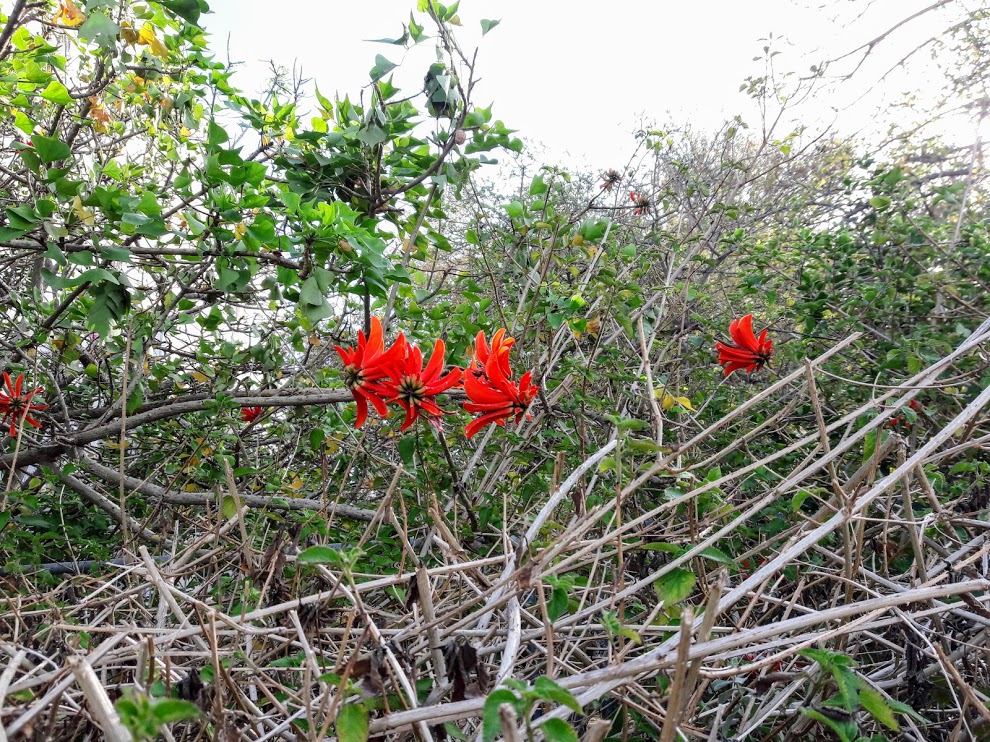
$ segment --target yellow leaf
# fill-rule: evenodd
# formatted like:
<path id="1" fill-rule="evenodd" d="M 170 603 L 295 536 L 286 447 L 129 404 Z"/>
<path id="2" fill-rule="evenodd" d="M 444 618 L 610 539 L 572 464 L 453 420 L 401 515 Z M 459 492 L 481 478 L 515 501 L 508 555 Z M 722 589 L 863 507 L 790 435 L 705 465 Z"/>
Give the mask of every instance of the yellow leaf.
<path id="1" fill-rule="evenodd" d="M 289 486 L 293 491 L 299 491 L 304 486 L 304 482 L 300 477 L 296 476 L 293 480 Z"/>
<path id="2" fill-rule="evenodd" d="M 167 48 L 163 42 L 159 39 L 153 26 L 149 23 L 145 23 L 142 27 L 139 34 L 139 43 L 144 44 L 149 46 L 152 54 L 161 58 L 167 58 L 169 53 Z"/>
<path id="3" fill-rule="evenodd" d="M 247 231 L 246 224 L 242 221 L 235 225 L 234 232 L 235 240 L 239 241 L 243 239 Z"/>
<path id="4" fill-rule="evenodd" d="M 199 382 L 205 382 L 209 381 L 209 377 L 203 373 L 199 371 L 194 371 L 191 375 L 193 379 Z"/>
<path id="5" fill-rule="evenodd" d="M 575 234 L 572 240 L 572 246 L 581 246 L 584 242 L 584 237 L 579 234 Z"/>
<path id="6" fill-rule="evenodd" d="M 129 444 L 129 441 L 125 439 L 122 446 L 119 441 L 109 441 L 106 443 L 107 447 L 113 450 L 119 450 L 128 448 Z"/>
<path id="7" fill-rule="evenodd" d="M 693 412 L 694 409 L 689 399 L 683 396 L 676 397 L 667 392 L 665 388 L 661 387 L 655 390 L 655 396 L 659 398 L 661 408 L 665 413 L 676 405 Z"/>
<path id="8" fill-rule="evenodd" d="M 86 20 L 85 16 L 72 0 L 62 0 L 59 11 L 52 20 L 53 23 L 60 23 L 64 26 L 72 28 L 80 25 Z"/>
<path id="9" fill-rule="evenodd" d="M 187 127 L 183 126 L 180 129 L 180 135 L 184 137 L 186 137 L 190 136 L 191 132 Z"/>
<path id="10" fill-rule="evenodd" d="M 112 120 L 106 110 L 95 96 L 88 98 L 91 105 L 88 116 L 94 121 L 93 128 L 100 133 L 107 133 Z"/>
<path id="11" fill-rule="evenodd" d="M 126 44 L 133 46 L 137 44 L 140 38 L 139 32 L 135 30 L 129 22 L 123 21 L 121 24 L 121 37 Z"/>
<path id="12" fill-rule="evenodd" d="M 86 226 L 91 227 L 95 225 L 95 216 L 93 211 L 85 208 L 84 207 L 80 196 L 76 195 L 73 200 L 73 210 L 79 220 Z"/>

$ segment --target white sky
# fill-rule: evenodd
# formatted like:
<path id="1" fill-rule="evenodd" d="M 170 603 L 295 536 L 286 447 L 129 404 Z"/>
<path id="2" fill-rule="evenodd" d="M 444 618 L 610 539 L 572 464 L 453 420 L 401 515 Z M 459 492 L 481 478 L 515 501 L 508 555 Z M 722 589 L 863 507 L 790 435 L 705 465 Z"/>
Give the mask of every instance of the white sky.
<path id="1" fill-rule="evenodd" d="M 738 112 L 755 124 L 752 104 L 738 90 L 745 76 L 762 73 L 762 62 L 753 62 L 772 33 L 780 69 L 806 73 L 811 64 L 851 50 L 927 4 L 931 0 L 612 0 L 606 3 L 575 0 L 464 0 L 458 12 L 463 24 L 458 37 L 465 50 L 479 46 L 476 104 L 494 103 L 494 114 L 525 138 L 544 143 L 551 159 L 585 162 L 593 168 L 622 167 L 635 145 L 630 133 L 642 117 L 660 122 L 687 123 L 710 130 Z M 203 18 L 218 54 L 244 63 L 233 82 L 248 92 L 260 92 L 267 75 L 266 58 L 290 67 L 295 61 L 328 97 L 336 91 L 357 97 L 377 54 L 402 62 L 403 48 L 366 42 L 370 39 L 399 36 L 416 0 L 368 0 L 362 4 L 320 0 L 210 0 L 212 14 Z M 933 14 L 892 34 L 890 43 L 879 47 L 853 83 L 844 84 L 837 95 L 819 94 L 797 116 L 804 124 L 827 124 L 833 120 L 832 106 L 840 108 L 839 129 L 850 134 L 874 119 L 877 106 L 886 105 L 917 84 L 918 76 L 896 75 L 850 108 L 862 91 L 917 43 L 942 26 Z M 407 96 L 417 91 L 435 51 L 430 41 L 410 53 L 408 68 L 395 81 Z M 502 23 L 481 40 L 479 19 L 499 19 Z M 969 137 L 971 126 L 965 125 L 962 139 Z M 964 7 L 980 0 L 960 0 Z"/>

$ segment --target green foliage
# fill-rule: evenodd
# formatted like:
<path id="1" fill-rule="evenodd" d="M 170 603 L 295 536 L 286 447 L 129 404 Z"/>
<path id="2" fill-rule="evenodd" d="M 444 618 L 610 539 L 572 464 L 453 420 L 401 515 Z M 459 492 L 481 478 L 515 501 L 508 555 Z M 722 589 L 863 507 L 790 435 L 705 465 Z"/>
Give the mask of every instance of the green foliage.
<path id="1" fill-rule="evenodd" d="M 820 709 L 802 708 L 802 713 L 833 730 L 843 742 L 858 742 L 860 729 L 854 720 L 854 714 L 863 709 L 884 727 L 895 732 L 901 730 L 894 713 L 907 714 L 921 721 L 921 717 L 910 707 L 887 697 L 872 687 L 852 669 L 856 664 L 850 657 L 823 649 L 803 649 L 800 654 L 817 662 L 822 671 L 830 678 L 836 690 L 835 695 L 825 700 Z"/>
<path id="2" fill-rule="evenodd" d="M 530 718 L 534 709 L 542 703 L 562 706 L 576 713 L 581 713 L 581 707 L 571 693 L 547 677 L 543 676 L 536 679 L 532 687 L 513 681 L 507 681 L 509 688 L 502 688 L 492 691 L 485 700 L 483 715 L 483 739 L 487 742 L 493 740 L 499 735 L 501 728 L 499 710 L 502 705 L 507 704 L 513 707 L 517 716 L 525 725 L 529 738 L 533 739 L 533 725 Z M 539 724 L 539 728 L 547 739 L 566 741 L 576 740 L 577 736 L 573 728 L 566 722 L 560 719 L 548 719 Z"/>
<path id="3" fill-rule="evenodd" d="M 169 698 L 150 698 L 142 693 L 128 693 L 114 704 L 124 726 L 132 733 L 135 742 L 143 742 L 158 738 L 162 727 L 172 723 L 193 719 L 202 715 L 199 709 L 188 701 Z"/>
<path id="4" fill-rule="evenodd" d="M 368 722 L 369 718 L 368 709 L 361 703 L 349 703 L 342 706 L 337 716 L 336 727 L 337 734 L 341 742 L 365 742 L 368 738 Z"/>

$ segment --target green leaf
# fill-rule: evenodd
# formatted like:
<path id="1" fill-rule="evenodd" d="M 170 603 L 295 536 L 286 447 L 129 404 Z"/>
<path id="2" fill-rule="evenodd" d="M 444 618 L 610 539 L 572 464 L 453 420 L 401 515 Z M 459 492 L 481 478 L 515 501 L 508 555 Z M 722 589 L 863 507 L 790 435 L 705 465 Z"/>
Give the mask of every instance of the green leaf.
<path id="1" fill-rule="evenodd" d="M 693 571 L 680 568 L 676 568 L 669 573 L 654 582 L 654 588 L 659 599 L 663 602 L 665 607 L 678 603 L 688 597 L 692 592 L 696 581 L 696 577 Z"/>
<path id="2" fill-rule="evenodd" d="M 175 699 L 161 699 L 155 703 L 152 709 L 152 714 L 157 724 L 166 724 L 187 719 L 191 719 L 199 717 L 201 713 L 197 706 L 190 702 L 185 700 Z"/>
<path id="3" fill-rule="evenodd" d="M 376 55 L 375 60 L 375 65 L 370 72 L 372 82 L 376 82 L 398 66 L 381 55 Z"/>
<path id="4" fill-rule="evenodd" d="M 699 553 L 699 556 L 721 564 L 732 566 L 736 565 L 735 560 L 730 557 L 720 550 L 714 547 L 707 547 Z"/>
<path id="5" fill-rule="evenodd" d="M 120 27 L 105 14 L 99 11 L 93 11 L 79 29 L 79 36 L 84 40 L 94 42 L 105 51 L 113 49 L 116 44 L 117 37 L 120 32 Z"/>
<path id="6" fill-rule="evenodd" d="M 555 718 L 550 718 L 538 727 L 544 733 L 544 738 L 550 742 L 578 742 L 578 737 L 575 731 L 568 723 L 561 719 Z"/>
<path id="7" fill-rule="evenodd" d="M 806 489 L 802 489 L 792 496 L 790 506 L 791 512 L 795 513 L 799 511 L 806 499 L 812 495 L 812 492 Z"/>
<path id="8" fill-rule="evenodd" d="M 91 286 L 88 293 L 92 296 L 93 301 L 86 315 L 86 323 L 88 327 L 104 338 L 109 334 L 112 324 L 125 316 L 130 308 L 131 298 L 127 289 L 123 286 L 107 281 Z"/>
<path id="9" fill-rule="evenodd" d="M 73 288 L 88 282 L 107 281 L 113 283 L 117 283 L 117 277 L 112 273 L 104 269 L 96 268 L 86 271 L 81 274 L 71 277 L 64 277 L 56 275 L 47 268 L 43 267 L 40 272 L 41 276 L 45 283 L 57 289 L 62 289 Z"/>
<path id="10" fill-rule="evenodd" d="M 553 588 L 550 598 L 547 603 L 547 614 L 551 621 L 555 621 L 567 611 L 568 607 L 568 597 L 567 592 L 563 587 L 558 585 Z"/>
<path id="11" fill-rule="evenodd" d="M 499 689 L 492 692 L 485 701 L 483 712 L 483 742 L 491 742 L 500 734 L 500 724 L 499 709 L 502 704 L 509 703 L 518 709 L 519 701 L 515 693 L 507 689 Z"/>
<path id="12" fill-rule="evenodd" d="M 861 685 L 861 681 L 855 672 L 845 667 L 838 666 L 832 668 L 832 674 L 838 689 L 838 698 L 843 708 L 847 711 L 851 713 L 856 710 L 859 703 L 859 689 Z"/>
<path id="13" fill-rule="evenodd" d="M 176 15 L 195 25 L 199 25 L 199 19 L 202 11 L 209 8 L 204 8 L 198 0 L 158 0 L 158 4 L 169 10 Z"/>
<path id="14" fill-rule="evenodd" d="M 894 716 L 893 710 L 880 693 L 871 688 L 863 688 L 860 692 L 860 701 L 863 707 L 867 711 L 879 722 L 893 731 L 899 731 L 899 726 Z"/>
<path id="15" fill-rule="evenodd" d="M 368 710 L 363 704 L 351 703 L 343 706 L 338 714 L 336 722 L 336 730 L 340 742 L 365 742 L 368 738 Z"/>
<path id="16" fill-rule="evenodd" d="M 324 303 L 325 299 L 324 294 L 315 275 L 310 275 L 304 282 L 300 291 L 300 301 L 306 304 L 315 305 L 320 305 Z"/>
<path id="17" fill-rule="evenodd" d="M 19 110 L 14 110 L 14 126 L 29 137 L 32 135 L 36 124 L 25 114 Z"/>
<path id="18" fill-rule="evenodd" d="M 5 227 L 0 227 L 0 241 L 7 241 L 16 239 L 21 237 L 28 233 L 30 230 Z"/>
<path id="19" fill-rule="evenodd" d="M 364 127 L 357 133 L 356 138 L 368 147 L 373 147 L 383 143 L 388 139 L 388 135 L 386 131 L 376 124 L 370 123 L 368 126 Z"/>
<path id="20" fill-rule="evenodd" d="M 402 461 L 407 470 L 413 468 L 414 464 L 415 445 L 416 441 L 415 437 L 406 435 L 399 439 L 397 446 Z"/>
<path id="21" fill-rule="evenodd" d="M 236 515 L 237 511 L 236 503 L 232 495 L 227 495 L 222 498 L 221 507 L 221 511 L 224 518 L 228 520 L 232 518 Z"/>
<path id="22" fill-rule="evenodd" d="M 332 113 L 334 109 L 334 105 L 332 101 L 321 94 L 317 86 L 316 89 L 316 96 L 319 103 L 322 109 L 328 113 Z"/>
<path id="23" fill-rule="evenodd" d="M 891 203 L 891 199 L 887 197 L 881 196 L 877 196 L 870 199 L 869 204 L 878 210 L 884 210 L 888 208 Z"/>
<path id="24" fill-rule="evenodd" d="M 480 22 L 483 36 L 487 34 L 491 30 L 495 27 L 500 24 L 500 20 L 496 20 L 482 19 Z"/>
<path id="25" fill-rule="evenodd" d="M 804 715 L 823 724 L 833 730 L 838 736 L 841 742 L 855 742 L 858 736 L 858 727 L 854 720 L 850 719 L 834 719 L 816 710 L 804 708 L 800 710 Z"/>
<path id="26" fill-rule="evenodd" d="M 893 699 L 888 699 L 886 702 L 896 713 L 905 714 L 922 723 L 928 723 L 926 719 L 918 713 L 909 705 Z"/>
<path id="27" fill-rule="evenodd" d="M 12 228 L 30 230 L 34 228 L 38 220 L 38 216 L 31 207 L 26 206 L 8 207 L 6 210 L 8 223 Z"/>
<path id="28" fill-rule="evenodd" d="M 541 698 L 546 699 L 567 707 L 576 713 L 581 713 L 581 706 L 573 695 L 569 691 L 545 676 L 542 676 L 537 678 L 534 684 L 534 690 Z"/>
<path id="29" fill-rule="evenodd" d="M 41 94 L 42 98 L 59 105 L 70 105 L 73 101 L 66 86 L 54 79 Z"/>
<path id="30" fill-rule="evenodd" d="M 339 550 L 328 546 L 321 545 L 317 545 L 308 548 L 301 552 L 297 556 L 297 563 L 308 564 L 339 564 L 341 560 Z"/>
<path id="31" fill-rule="evenodd" d="M 223 127 L 213 121 L 210 120 L 208 130 L 208 145 L 215 147 L 229 141 L 229 135 Z"/>
<path id="32" fill-rule="evenodd" d="M 47 164 L 68 158 L 72 152 L 69 146 L 57 138 L 52 138 L 38 135 L 31 138 L 35 148 L 43 163 Z"/>
<path id="33" fill-rule="evenodd" d="M 127 401 L 127 414 L 129 415 L 134 414 L 135 411 L 144 404 L 145 399 L 144 394 L 144 385 L 141 383 L 137 383 Z"/>
<path id="34" fill-rule="evenodd" d="M 534 196 L 541 195 L 547 192 L 549 188 L 541 174 L 536 177 L 531 184 L 529 191 L 530 196 Z"/>

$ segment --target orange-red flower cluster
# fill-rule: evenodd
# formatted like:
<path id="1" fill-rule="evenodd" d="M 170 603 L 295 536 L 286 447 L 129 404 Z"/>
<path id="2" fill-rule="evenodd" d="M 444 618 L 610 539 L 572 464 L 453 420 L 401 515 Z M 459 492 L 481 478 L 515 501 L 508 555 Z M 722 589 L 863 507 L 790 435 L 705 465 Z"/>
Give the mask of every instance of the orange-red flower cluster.
<path id="1" fill-rule="evenodd" d="M 532 372 L 526 373 L 514 383 L 508 355 L 515 339 L 506 336 L 504 329 L 498 330 L 488 345 L 483 331 L 477 335 L 470 365 L 466 371 L 456 367 L 445 370 L 445 343 L 438 339 L 425 366 L 422 352 L 400 334 L 392 346 L 386 349 L 380 320 L 373 318 L 368 338 L 359 330 L 357 348 L 335 347 L 344 362 L 345 381 L 358 406 L 357 428 L 366 422 L 368 401 L 385 418 L 388 413 L 387 404 L 396 403 L 406 412 L 400 430 L 408 429 L 421 415 L 436 427 L 446 412 L 437 404 L 437 395 L 462 385 L 469 400 L 463 404 L 464 410 L 480 415 L 466 427 L 466 436 L 471 437 L 487 424 L 504 425 L 506 419 L 520 420 L 539 390 L 532 383 Z"/>
<path id="2" fill-rule="evenodd" d="M 512 372 L 509 362 L 509 352 L 514 342 L 513 338 L 505 336 L 505 329 L 500 329 L 493 335 L 490 348 L 487 343 L 483 332 L 479 332 L 476 339 L 473 357 L 464 378 L 464 388 L 469 400 L 462 405 L 466 411 L 481 414 L 466 427 L 465 434 L 468 439 L 490 422 L 504 427 L 505 420 L 514 417 L 518 424 L 540 389 L 532 383 L 532 371 L 527 371 L 516 383 L 511 380 Z"/>
<path id="3" fill-rule="evenodd" d="M 716 342 L 719 363 L 725 366 L 724 375 L 727 376 L 737 370 L 745 370 L 748 374 L 759 370 L 770 361 L 773 353 L 773 341 L 767 338 L 768 329 L 764 329 L 758 337 L 753 332 L 753 316 L 749 314 L 741 318 L 735 320 L 730 324 L 729 331 L 732 342 Z"/>
<path id="4" fill-rule="evenodd" d="M 41 424 L 31 416 L 31 412 L 46 409 L 48 405 L 30 402 L 33 396 L 43 391 L 42 386 L 30 392 L 23 390 L 24 374 L 19 374 L 13 383 L 8 373 L 3 372 L 3 381 L 6 389 L 0 388 L 0 424 L 9 426 L 9 432 L 12 437 L 16 437 L 18 428 L 22 420 L 36 428 L 41 428 Z"/>
<path id="5" fill-rule="evenodd" d="M 244 422 L 249 424 L 254 422 L 263 412 L 263 407 L 242 407 L 240 413 L 240 419 Z"/>
<path id="6" fill-rule="evenodd" d="M 429 422 L 437 426 L 444 412 L 435 401 L 435 396 L 461 383 L 462 370 L 456 367 L 443 374 L 444 366 L 445 346 L 442 340 L 437 339 L 429 361 L 424 370 L 422 353 L 418 347 L 409 344 L 406 357 L 396 363 L 391 371 L 392 381 L 385 386 L 391 391 L 386 401 L 398 403 L 406 411 L 406 417 L 399 430 L 404 430 L 413 424 L 421 412 L 426 414 Z"/>
<path id="7" fill-rule="evenodd" d="M 340 346 L 334 346 L 344 364 L 345 382 L 355 399 L 358 411 L 356 427 L 361 427 L 367 418 L 368 404 L 369 400 L 380 415 L 384 417 L 388 414 L 386 402 L 393 392 L 383 382 L 390 377 L 395 364 L 405 359 L 407 346 L 404 335 L 400 334 L 395 343 L 386 352 L 382 327 L 378 318 L 372 318 L 370 332 L 367 339 L 362 331 L 358 331 L 358 343 L 356 348 L 345 349 Z"/>

